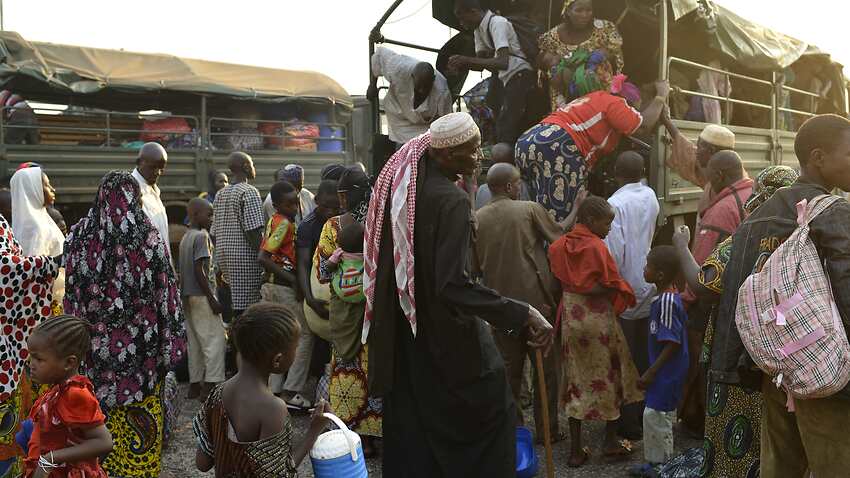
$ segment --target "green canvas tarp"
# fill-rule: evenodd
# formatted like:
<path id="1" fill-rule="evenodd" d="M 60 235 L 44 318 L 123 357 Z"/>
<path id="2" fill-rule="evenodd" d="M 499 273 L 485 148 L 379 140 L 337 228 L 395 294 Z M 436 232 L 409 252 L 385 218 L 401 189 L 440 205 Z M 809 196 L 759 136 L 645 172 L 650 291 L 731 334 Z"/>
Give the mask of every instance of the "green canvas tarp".
<path id="1" fill-rule="evenodd" d="M 326 100 L 349 109 L 353 106 L 350 96 L 336 81 L 318 72 L 284 70 L 181 58 L 172 55 L 139 53 L 47 43 L 30 42 L 13 32 L 0 32 L 0 85 L 16 81 L 33 81 L 47 85 L 49 89 L 59 94 L 92 95 L 112 90 L 128 93 L 164 92 L 205 94 L 270 102 L 279 102 L 294 98 L 302 99 L 307 98 Z"/>

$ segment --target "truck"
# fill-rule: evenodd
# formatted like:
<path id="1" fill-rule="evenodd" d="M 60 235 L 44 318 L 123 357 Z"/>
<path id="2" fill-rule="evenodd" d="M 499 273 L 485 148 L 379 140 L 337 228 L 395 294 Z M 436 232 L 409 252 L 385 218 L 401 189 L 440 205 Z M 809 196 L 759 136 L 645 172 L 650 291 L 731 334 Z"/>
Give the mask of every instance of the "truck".
<path id="1" fill-rule="evenodd" d="M 670 80 L 674 93 L 670 101 L 716 100 L 721 104 L 723 124 L 737 135 L 736 147 L 751 177 L 772 163 L 798 167 L 793 147 L 796 129 L 803 120 L 816 114 L 833 113 L 848 116 L 848 90 L 842 67 L 825 52 L 800 40 L 754 23 L 709 0 L 607 0 L 594 3 L 594 17 L 613 21 L 623 37 L 624 72 L 636 85 L 649 84 L 658 79 Z M 648 179 L 661 204 L 657 241 L 669 241 L 675 224 L 693 223 L 702 189 L 684 180 L 665 165 L 671 151 L 670 141 L 663 127 L 652 137 L 638 139 L 635 144 L 644 144 L 643 152 L 647 160 Z M 475 55 L 471 33 L 461 31 L 453 12 L 454 0 L 432 0 L 433 19 L 459 32 L 442 46 L 426 46 L 383 36 L 380 29 L 405 0 L 394 0 L 372 30 L 369 40 L 370 57 L 378 43 L 437 53 L 437 67 L 446 77 L 457 96 L 467 76 L 445 69 L 447 59 L 451 54 Z M 544 30 L 560 24 L 562 2 L 547 0 L 481 0 L 481 6 L 506 15 L 522 15 L 533 20 Z M 703 71 L 719 75 L 732 85 L 725 95 L 701 92 L 694 81 Z M 596 178 L 591 180 L 592 193 L 610 194 L 612 180 L 611 161 L 602 161 Z M 688 120 L 678 114 L 673 122 L 685 136 L 694 141 L 705 126 L 703 122 Z M 380 104 L 372 104 L 373 125 L 379 125 Z"/>
<path id="2" fill-rule="evenodd" d="M 37 163 L 45 169 L 57 191 L 57 204 L 71 225 L 87 211 L 103 175 L 110 170 L 132 170 L 139 145 L 146 141 L 158 141 L 168 149 L 169 163 L 159 185 L 171 220 L 180 223 L 186 215 L 182 209 L 190 198 L 208 190 L 210 171 L 226 169 L 226 157 L 237 148 L 252 155 L 259 175 L 255 183 L 260 190 L 268 190 L 279 167 L 292 163 L 305 167 L 305 186 L 316 187 L 322 167 L 332 163 L 348 164 L 366 160 L 371 134 L 358 129 L 368 121 L 352 119 L 364 116 L 365 100 L 351 97 L 337 82 L 321 73 L 275 69 L 182 58 L 170 55 L 141 53 L 30 41 L 13 32 L 0 32 L 0 99 L 14 94 L 15 98 L 0 105 L 0 177 L 8 178 L 22 163 Z M 23 100 L 33 121 L 15 121 L 23 105 L 17 100 Z"/>

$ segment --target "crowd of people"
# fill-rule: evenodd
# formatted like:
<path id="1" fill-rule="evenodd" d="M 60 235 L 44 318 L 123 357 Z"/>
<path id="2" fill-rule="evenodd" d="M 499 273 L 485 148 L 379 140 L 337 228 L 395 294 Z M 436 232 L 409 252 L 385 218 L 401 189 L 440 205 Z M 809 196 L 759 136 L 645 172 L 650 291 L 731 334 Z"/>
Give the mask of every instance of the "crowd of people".
<path id="1" fill-rule="evenodd" d="M 476 0 L 457 0 L 455 12 L 464 27 L 474 32 L 478 57 L 452 57 L 450 68 L 495 70 L 503 86 L 493 162 L 480 189 L 473 183 L 481 162 L 481 131 L 469 113 L 452 113 L 445 79 L 428 64 L 379 48 L 372 60 L 373 73 L 392 82 L 386 106 L 396 152 L 373 178 L 361 164 L 325 166 L 314 195 L 305 185 L 305 168 L 291 163 L 280 168 L 265 200 L 253 184 L 257 173 L 251 155 L 233 151 L 224 170 L 210 174 L 210 190 L 187 203 L 185 221 L 190 227 L 175 250 L 169 246 L 169 221 L 157 183 L 168 166 L 168 152 L 156 142 L 142 145 L 133 171 L 113 171 L 103 177 L 88 214 L 69 229 L 53 207 L 56 194 L 44 169 L 28 162 L 17 169 L 0 199 L 0 316 L 4 319 L 0 347 L 0 402 L 15 425 L 0 430 L 0 473 L 40 477 L 81 476 L 159 477 L 163 447 L 174 423 L 174 368 L 188 361 L 188 398 L 202 401 L 194 423 L 197 468 L 221 476 L 292 477 L 326 424 L 323 414 L 331 411 L 359 436 L 364 456 L 382 455 L 386 477 L 513 476 L 526 364 L 543 351 L 539 368 L 548 393 L 532 385 L 536 440 L 564 441 L 568 467 L 580 468 L 596 453 L 612 461 L 631 456 L 633 441 L 643 441 L 644 463 L 630 470 L 634 476 L 841 476 L 850 465 L 844 432 L 850 425 L 849 371 L 839 366 L 813 372 L 814 354 L 850 354 L 846 331 L 850 317 L 850 203 L 830 192 L 850 189 L 850 120 L 833 115 L 815 116 L 801 126 L 794 143 L 800 170 L 773 165 L 751 179 L 737 153 L 734 132 L 709 123 L 694 144 L 677 130 L 668 111 L 669 84 L 659 81 L 650 102 L 622 74 L 622 42 L 613 24 L 594 19 L 591 0 L 566 0 L 563 23 L 541 37 L 535 60 L 509 20 L 481 7 Z M 645 157 L 621 144 L 621 138 L 662 126 L 673 140 L 668 168 L 703 189 L 695 229 L 677 227 L 671 245 L 655 245 L 660 205 L 645 179 Z M 800 225 L 817 257 L 801 266 L 800 286 L 781 282 L 756 291 L 754 279 Z M 832 311 L 835 320 L 792 341 L 759 345 L 751 329 L 820 321 Z M 608 198 L 588 194 L 587 179 L 602 157 L 613 155 L 618 189 Z M 541 58 L 550 77 L 552 113 L 540 116 L 529 100 Z M 703 448 L 675 456 L 673 430 L 677 425 L 704 440 Z M 582 427 L 586 421 L 604 421 L 604 437 L 596 450 L 583 444 Z M 297 444 L 289 410 L 312 411 L 311 425 Z M 806 294 L 816 274 L 825 276 L 829 286 Z M 755 296 L 770 298 L 772 307 L 759 316 Z M 779 355 L 779 373 L 766 373 L 769 354 Z M 823 338 L 835 341 L 834 350 L 814 350 Z M 557 416 L 568 415 L 568 434 L 561 434 Z M 804 385 L 833 392 L 802 393 Z"/>

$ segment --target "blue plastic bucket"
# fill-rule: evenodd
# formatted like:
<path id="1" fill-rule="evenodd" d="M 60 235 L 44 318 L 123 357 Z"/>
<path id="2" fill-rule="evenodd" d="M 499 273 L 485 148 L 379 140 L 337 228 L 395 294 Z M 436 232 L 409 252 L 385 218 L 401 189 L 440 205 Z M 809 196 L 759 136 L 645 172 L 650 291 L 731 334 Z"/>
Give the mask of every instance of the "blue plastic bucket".
<path id="1" fill-rule="evenodd" d="M 539 463 L 534 449 L 534 445 L 532 433 L 529 429 L 522 427 L 518 427 L 516 431 L 516 478 L 530 478 L 536 476 L 538 471 Z"/>
<path id="2" fill-rule="evenodd" d="M 336 424 L 340 428 L 321 434 L 310 452 L 315 478 L 367 478 L 368 474 L 359 436 L 355 433 L 349 430 L 343 422 L 333 414 L 325 413 L 324 415 Z"/>

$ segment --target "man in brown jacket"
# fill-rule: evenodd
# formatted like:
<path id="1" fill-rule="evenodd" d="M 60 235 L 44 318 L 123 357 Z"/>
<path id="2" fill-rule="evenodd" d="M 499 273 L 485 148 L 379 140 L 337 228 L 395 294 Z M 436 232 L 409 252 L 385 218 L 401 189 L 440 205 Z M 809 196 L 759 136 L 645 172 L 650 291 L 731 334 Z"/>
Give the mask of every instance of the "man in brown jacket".
<path id="1" fill-rule="evenodd" d="M 545 246 L 553 242 L 564 233 L 564 226 L 555 222 L 541 205 L 534 202 L 519 200 L 521 182 L 520 171 L 509 163 L 496 163 L 488 172 L 487 183 L 492 195 L 490 202 L 476 212 L 478 227 L 473 262 L 475 272 L 480 275 L 482 284 L 509 298 L 527 302 L 538 310 L 553 323 L 560 293 L 558 282 L 551 273 Z M 526 344 L 526 337 L 512 337 L 494 329 L 494 337 L 504 359 L 509 381 L 515 400 L 519 405 L 524 362 L 527 355 L 534 364 L 534 350 Z M 544 374 L 547 386 L 546 402 L 549 409 L 551 435 L 556 440 L 559 435 L 557 422 L 558 410 L 558 351 L 553 349 L 544 360 Z M 535 367 L 534 412 L 538 442 L 543 438 L 541 401 L 537 387 L 538 380 Z M 519 423 L 523 423 L 523 416 L 519 412 Z"/>

